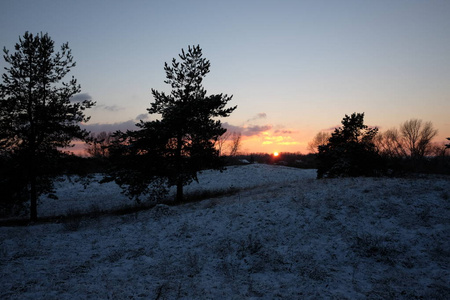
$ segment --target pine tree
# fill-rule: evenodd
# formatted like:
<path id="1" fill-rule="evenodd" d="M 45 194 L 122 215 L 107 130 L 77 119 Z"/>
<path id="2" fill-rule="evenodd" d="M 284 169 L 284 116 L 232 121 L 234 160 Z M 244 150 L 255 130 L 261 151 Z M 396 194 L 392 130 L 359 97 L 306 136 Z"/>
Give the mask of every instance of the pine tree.
<path id="1" fill-rule="evenodd" d="M 71 102 L 72 96 L 80 92 L 80 87 L 73 76 L 69 82 L 60 82 L 75 65 L 68 43 L 63 44 L 60 52 L 55 53 L 53 40 L 46 34 L 39 34 L 35 35 L 26 32 L 15 46 L 15 52 L 11 54 L 4 48 L 4 58 L 9 67 L 5 67 L 6 72 L 2 76 L 3 82 L 0 86 L 0 146 L 2 157 L 14 160 L 17 168 L 23 169 L 25 174 L 22 178 L 28 187 L 27 194 L 30 201 L 30 216 L 32 220 L 37 220 L 37 199 L 40 194 L 51 190 L 52 182 L 48 178 L 52 163 L 60 156 L 60 149 L 69 146 L 73 139 L 85 140 L 88 136 L 88 132 L 79 127 L 79 122 L 87 122 L 89 118 L 84 115 L 84 110 L 95 104 L 89 100 L 78 102 Z"/>
<path id="2" fill-rule="evenodd" d="M 123 140 L 122 146 L 113 148 L 111 152 L 112 158 L 118 157 L 117 161 L 121 160 L 120 156 L 131 161 L 126 168 L 135 167 L 130 171 L 134 174 L 133 178 L 129 178 L 131 173 L 125 174 L 121 173 L 115 178 L 119 183 L 128 187 L 128 192 L 135 195 L 141 190 L 147 192 L 146 185 L 154 179 L 163 176 L 167 177 L 169 186 L 175 185 L 177 189 L 176 201 L 183 202 L 183 186 L 197 179 L 197 173 L 203 169 L 222 169 L 222 163 L 215 145 L 219 137 L 226 132 L 218 118 L 229 116 L 237 107 L 224 108 L 233 97 L 222 94 L 218 94 L 207 96 L 207 92 L 202 85 L 203 78 L 210 72 L 210 62 L 202 57 L 202 49 L 198 46 L 189 46 L 187 52 L 183 50 L 179 57 L 181 61 L 173 59 L 171 65 L 165 63 L 166 83 L 170 85 L 173 91 L 169 94 L 152 89 L 154 100 L 147 112 L 160 116 L 160 120 L 144 122 L 137 124 L 141 129 L 136 132 L 129 132 L 118 141 Z"/>
<path id="3" fill-rule="evenodd" d="M 325 176 L 329 177 L 346 176 L 364 176 L 375 175 L 377 169 L 381 168 L 381 162 L 375 146 L 373 140 L 378 131 L 378 128 L 370 128 L 364 124 L 364 113 L 353 113 L 351 116 L 345 115 L 342 121 L 342 127 L 336 128 L 329 139 L 327 145 L 319 145 L 319 152 L 317 157 L 318 161 L 318 166 L 317 177 L 321 178 Z"/>

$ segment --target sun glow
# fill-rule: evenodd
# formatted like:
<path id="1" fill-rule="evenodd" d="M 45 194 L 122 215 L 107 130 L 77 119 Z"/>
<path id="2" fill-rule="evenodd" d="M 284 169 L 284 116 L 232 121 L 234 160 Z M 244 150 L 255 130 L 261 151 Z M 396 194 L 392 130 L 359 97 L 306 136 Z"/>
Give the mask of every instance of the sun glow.
<path id="1" fill-rule="evenodd" d="M 279 156 L 279 153 L 278 152 L 274 152 L 273 154 L 275 157 Z"/>

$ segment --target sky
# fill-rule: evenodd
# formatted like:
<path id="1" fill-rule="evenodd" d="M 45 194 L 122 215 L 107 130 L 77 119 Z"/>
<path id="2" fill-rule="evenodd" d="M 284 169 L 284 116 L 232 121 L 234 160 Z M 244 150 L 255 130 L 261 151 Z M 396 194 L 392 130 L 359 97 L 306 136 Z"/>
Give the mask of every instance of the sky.
<path id="1" fill-rule="evenodd" d="M 201 45 L 203 56 L 211 62 L 210 72 L 203 82 L 208 94 L 224 93 L 234 97 L 228 104 L 238 106 L 231 116 L 221 120 L 228 130 L 242 133 L 241 152 L 307 152 L 307 145 L 319 131 L 332 131 L 347 113 L 364 112 L 366 125 L 379 127 L 381 131 L 398 126 L 403 122 L 413 118 L 431 121 L 440 132 L 434 141 L 443 143 L 450 134 L 450 1 L 397 0 L 357 1 L 243 1 L 170 1 L 19 0 L 0 2 L 0 46 L 11 50 L 25 32 L 49 34 L 57 47 L 68 41 L 77 65 L 71 72 L 81 86 L 81 98 L 90 98 L 98 104 L 87 112 L 92 118 L 84 127 L 93 132 L 132 129 L 139 120 L 151 120 L 157 118 L 146 111 L 153 99 L 151 89 L 170 92 L 170 87 L 165 82 L 164 63 L 170 61 L 190 45 Z M 0 64 L 1 74 L 7 65 L 2 59 Z"/>

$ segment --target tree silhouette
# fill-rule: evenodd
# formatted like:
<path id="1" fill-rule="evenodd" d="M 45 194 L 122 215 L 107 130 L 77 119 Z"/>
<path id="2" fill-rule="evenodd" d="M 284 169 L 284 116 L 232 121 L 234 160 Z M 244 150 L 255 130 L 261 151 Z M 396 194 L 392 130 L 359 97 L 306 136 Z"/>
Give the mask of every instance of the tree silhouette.
<path id="1" fill-rule="evenodd" d="M 399 132 L 396 128 L 392 128 L 387 130 L 383 133 L 378 133 L 374 140 L 376 146 L 380 154 L 388 158 L 399 158 L 406 157 L 407 153 L 403 138 L 402 137 Z"/>
<path id="2" fill-rule="evenodd" d="M 24 170 L 25 175 L 21 177 L 29 187 L 26 194 L 30 201 L 30 216 L 32 220 L 37 220 L 37 199 L 40 194 L 51 190 L 52 183 L 48 178 L 52 163 L 58 158 L 60 153 L 59 149 L 69 146 L 73 139 L 85 140 L 89 133 L 79 127 L 79 122 L 87 122 L 89 118 L 84 115 L 84 110 L 95 104 L 89 100 L 78 102 L 71 101 L 72 96 L 80 92 L 80 87 L 73 76 L 69 82 L 60 82 L 75 65 L 68 43 L 63 44 L 60 52 L 54 53 L 54 43 L 47 33 L 34 36 L 27 31 L 15 46 L 15 52 L 11 54 L 4 48 L 4 59 L 9 65 L 2 76 L 3 82 L 0 86 L 0 148 L 3 156 L 13 160 L 16 168 Z"/>
<path id="3" fill-rule="evenodd" d="M 310 153 L 318 153 L 318 148 L 319 146 L 327 144 L 329 137 L 332 135 L 326 132 L 318 132 L 315 136 L 312 141 L 308 143 L 308 147 L 307 148 Z"/>
<path id="4" fill-rule="evenodd" d="M 422 120 L 418 119 L 411 119 L 401 124 L 400 129 L 403 139 L 404 143 L 404 147 L 408 150 L 410 156 L 414 159 L 421 159 L 430 152 L 431 140 L 436 136 L 438 132 L 433 126 L 431 122 L 422 123 Z"/>
<path id="5" fill-rule="evenodd" d="M 231 138 L 230 151 L 229 156 L 235 156 L 238 154 L 241 147 L 241 135 L 243 135 L 239 132 L 234 132 L 233 134 L 232 132 Z"/>
<path id="6" fill-rule="evenodd" d="M 219 156 L 221 156 L 225 155 L 224 151 L 225 147 L 224 147 L 226 142 L 228 142 L 232 135 L 232 132 L 228 131 L 222 135 L 218 137 L 216 144 L 216 147 L 218 151 Z"/>
<path id="7" fill-rule="evenodd" d="M 147 185 L 160 176 L 166 177 L 170 186 L 175 185 L 177 188 L 176 201 L 183 202 L 183 186 L 197 179 L 197 172 L 206 168 L 222 169 L 222 163 L 215 145 L 219 137 L 226 132 L 218 117 L 228 117 L 237 107 L 225 108 L 232 97 L 222 94 L 206 96 L 207 91 L 202 86 L 203 79 L 210 70 L 210 62 L 202 57 L 202 49 L 198 46 L 189 46 L 187 52 L 183 50 L 179 57 L 181 61 L 173 59 L 171 65 L 165 63 L 166 78 L 165 82 L 171 86 L 172 90 L 169 94 L 152 89 L 154 100 L 147 112 L 160 116 L 160 120 L 137 123 L 140 130 L 124 134 L 118 133 L 119 138 L 111 150 L 112 159 L 119 163 L 123 159 L 131 161 L 123 168 L 132 168 L 125 174 L 118 169 L 114 175 L 116 182 L 128 188 L 128 194 L 134 196 L 141 192 L 149 192 Z"/>
<path id="8" fill-rule="evenodd" d="M 378 131 L 378 128 L 370 128 L 364 124 L 364 113 L 354 113 L 350 116 L 346 115 L 341 122 L 343 126 L 335 129 L 328 141 L 326 145 L 319 146 L 318 161 L 318 166 L 317 177 L 321 178 L 325 176 L 329 177 L 346 176 L 367 176 L 375 174 L 380 162 L 373 140 Z"/>
<path id="9" fill-rule="evenodd" d="M 110 132 L 108 133 L 104 131 L 101 132 L 97 134 L 92 133 L 89 138 L 89 144 L 87 144 L 86 148 L 86 152 L 91 156 L 95 158 L 105 158 L 109 155 L 108 151 L 108 147 L 109 147 L 112 141 L 112 133 Z"/>

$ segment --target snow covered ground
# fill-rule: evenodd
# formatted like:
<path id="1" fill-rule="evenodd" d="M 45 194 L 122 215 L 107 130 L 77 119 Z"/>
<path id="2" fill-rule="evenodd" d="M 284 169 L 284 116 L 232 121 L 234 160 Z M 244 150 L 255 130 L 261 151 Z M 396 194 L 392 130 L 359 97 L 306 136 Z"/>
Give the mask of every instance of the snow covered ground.
<path id="1" fill-rule="evenodd" d="M 278 299 L 446 299 L 450 293 L 450 178 L 431 176 L 416 178 L 350 178 L 315 180 L 315 171 L 264 165 L 249 165 L 230 168 L 223 173 L 208 171 L 199 176 L 200 182 L 187 187 L 187 191 L 226 189 L 230 187 L 242 189 L 237 194 L 178 206 L 158 205 L 152 209 L 127 215 L 69 220 L 62 223 L 0 228 L 0 299 Z M 58 187 L 59 200 L 41 199 L 39 215 L 64 214 L 70 209 L 79 211 L 117 207 L 130 203 L 114 184 L 100 185 L 94 183 L 86 188 L 61 182 Z"/>
<path id="2" fill-rule="evenodd" d="M 64 215 L 95 210 L 105 211 L 135 206 L 135 203 L 121 193 L 121 188 L 114 183 L 99 184 L 102 176 L 98 175 L 93 178 L 96 180 L 86 187 L 81 183 L 76 181 L 77 177 L 71 178 L 62 178 L 63 180 L 55 184 L 57 191 L 58 200 L 42 197 L 38 206 L 38 216 L 42 217 L 60 215 Z M 315 178 L 316 174 L 316 170 L 302 170 L 275 166 L 254 164 L 245 166 L 233 166 L 229 167 L 221 173 L 217 171 L 208 170 L 203 172 L 198 175 L 199 182 L 194 182 L 183 188 L 186 194 L 197 192 L 236 189 L 256 188 L 256 187 L 279 183 L 285 183 L 308 178 Z M 172 188 L 169 197 L 175 198 L 175 188 Z M 69 181 L 76 184 L 68 184 Z"/>

